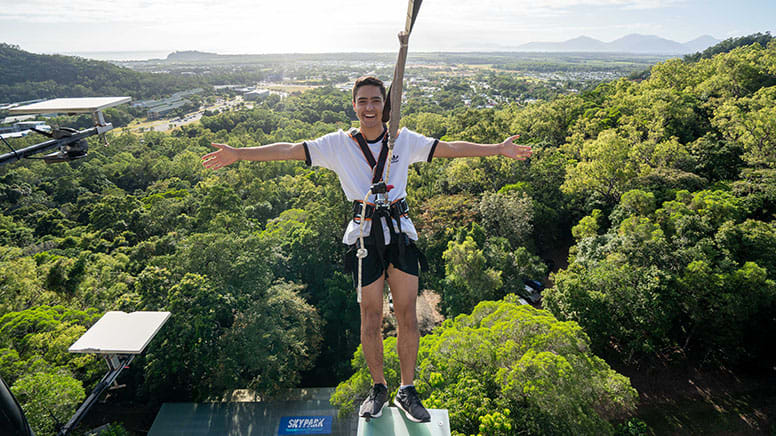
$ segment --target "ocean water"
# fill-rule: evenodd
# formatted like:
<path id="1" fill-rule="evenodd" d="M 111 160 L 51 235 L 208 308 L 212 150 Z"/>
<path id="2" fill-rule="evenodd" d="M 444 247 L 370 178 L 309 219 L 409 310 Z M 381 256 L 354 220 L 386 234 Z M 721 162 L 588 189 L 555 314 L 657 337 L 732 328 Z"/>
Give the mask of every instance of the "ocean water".
<path id="1" fill-rule="evenodd" d="M 105 61 L 139 61 L 153 59 L 165 59 L 171 51 L 164 51 L 159 50 L 155 51 L 105 51 L 83 52 L 64 52 L 59 54 L 70 56 L 77 56 L 90 59 Z"/>

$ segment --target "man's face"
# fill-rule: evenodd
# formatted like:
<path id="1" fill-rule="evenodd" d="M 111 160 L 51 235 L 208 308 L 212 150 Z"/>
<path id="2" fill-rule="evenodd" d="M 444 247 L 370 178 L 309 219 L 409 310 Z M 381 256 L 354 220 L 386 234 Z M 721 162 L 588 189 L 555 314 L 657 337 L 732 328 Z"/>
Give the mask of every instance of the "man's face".
<path id="1" fill-rule="evenodd" d="M 360 122 L 362 127 L 369 128 L 374 128 L 382 125 L 382 117 L 384 102 L 379 86 L 365 85 L 358 88 L 355 100 L 353 104 L 354 110 Z"/>

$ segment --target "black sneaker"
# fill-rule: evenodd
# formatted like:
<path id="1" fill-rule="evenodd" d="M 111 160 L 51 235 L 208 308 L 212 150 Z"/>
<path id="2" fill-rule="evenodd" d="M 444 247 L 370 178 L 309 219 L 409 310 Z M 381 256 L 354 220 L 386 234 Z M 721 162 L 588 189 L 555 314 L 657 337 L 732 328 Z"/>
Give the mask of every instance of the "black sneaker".
<path id="1" fill-rule="evenodd" d="M 365 418 L 379 418 L 382 414 L 383 408 L 388 404 L 388 396 L 387 387 L 382 384 L 375 384 L 370 390 L 368 396 L 361 405 L 359 415 Z"/>
<path id="2" fill-rule="evenodd" d="M 399 390 L 394 400 L 394 404 L 403 411 L 404 411 L 408 420 L 418 423 L 430 422 L 430 415 L 429 413 L 422 404 L 413 385 Z"/>

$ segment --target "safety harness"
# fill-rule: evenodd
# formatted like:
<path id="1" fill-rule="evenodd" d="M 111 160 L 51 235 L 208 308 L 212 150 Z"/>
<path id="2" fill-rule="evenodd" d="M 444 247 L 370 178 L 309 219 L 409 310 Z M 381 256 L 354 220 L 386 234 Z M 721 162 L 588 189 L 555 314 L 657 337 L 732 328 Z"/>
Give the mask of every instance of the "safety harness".
<path id="1" fill-rule="evenodd" d="M 382 145 L 377 161 L 374 157 L 364 137 L 359 130 L 354 128 L 350 132 L 350 136 L 357 142 L 373 173 L 372 184 L 363 201 L 356 200 L 353 204 L 353 220 L 359 223 L 359 240 L 356 255 L 358 259 L 358 290 L 357 301 L 361 303 L 362 277 L 363 260 L 368 254 L 364 241 L 364 235 L 363 228 L 366 221 L 371 219 L 372 223 L 369 236 L 377 248 L 375 251 L 379 264 L 384 264 L 382 253 L 385 242 L 382 225 L 383 219 L 394 234 L 402 235 L 401 226 L 401 217 L 407 215 L 409 209 L 405 199 L 400 199 L 390 204 L 387 199 L 387 193 L 392 189 L 394 185 L 387 185 L 383 179 L 383 172 L 388 156 L 392 151 L 388 144 L 388 131 L 383 132 Z M 399 255 L 404 256 L 404 244 L 398 241 Z M 375 203 L 369 203 L 368 199 L 371 194 L 375 194 Z M 396 218 L 396 228 L 394 228 L 392 218 Z"/>

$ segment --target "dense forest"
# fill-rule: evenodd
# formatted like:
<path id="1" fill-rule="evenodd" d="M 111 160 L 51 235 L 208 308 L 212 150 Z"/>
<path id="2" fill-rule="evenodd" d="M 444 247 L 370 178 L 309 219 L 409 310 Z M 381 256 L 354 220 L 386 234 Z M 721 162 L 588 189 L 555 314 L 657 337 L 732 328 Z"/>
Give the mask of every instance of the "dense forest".
<path id="1" fill-rule="evenodd" d="M 494 143 L 515 132 L 535 150 L 530 162 L 494 158 L 438 159 L 409 169 L 408 200 L 430 268 L 421 275 L 421 288 L 438 294 L 445 321 L 421 338 L 417 387 L 429 407 L 449 409 L 453 434 L 646 434 L 649 430 L 637 414 L 638 392 L 613 367 L 648 367 L 674 362 L 744 371 L 776 365 L 776 292 L 776 41 L 729 47 L 709 57 L 670 60 L 653 66 L 644 80 L 619 79 L 579 93 L 529 104 L 508 104 L 492 109 L 423 110 L 423 105 L 409 105 L 402 124 L 432 137 Z M 339 386 L 332 400 L 346 414 L 370 383 L 359 344 L 359 313 L 350 278 L 342 272 L 341 232 L 351 212 L 334 173 L 295 162 L 240 163 L 214 173 L 201 168 L 200 158 L 215 141 L 241 147 L 313 138 L 355 124 L 348 92 L 323 88 L 203 118 L 200 123 L 165 133 L 113 133 L 110 147 L 92 145 L 88 158 L 60 166 L 31 161 L 0 167 L 0 371 L 40 434 L 48 434 L 69 416 L 99 378 L 103 367 L 94 356 L 67 354 L 67 348 L 107 310 L 171 310 L 172 318 L 127 373 L 131 386 L 116 398 L 158 404 L 165 401 L 220 401 L 235 389 L 250 388 L 264 399 L 292 386 Z M 518 303 L 524 279 L 547 279 L 543 310 Z M 387 381 L 396 387 L 398 368 L 394 336 L 385 339 Z"/>
<path id="2" fill-rule="evenodd" d="M 163 75 L 137 72 L 105 62 L 59 55 L 42 55 L 26 52 L 15 46 L 0 42 L 0 102 L 9 102 L 58 97 L 79 97 L 91 95 L 129 95 L 136 99 L 156 97 L 200 86 L 205 83 L 200 79 L 176 75 Z"/>

